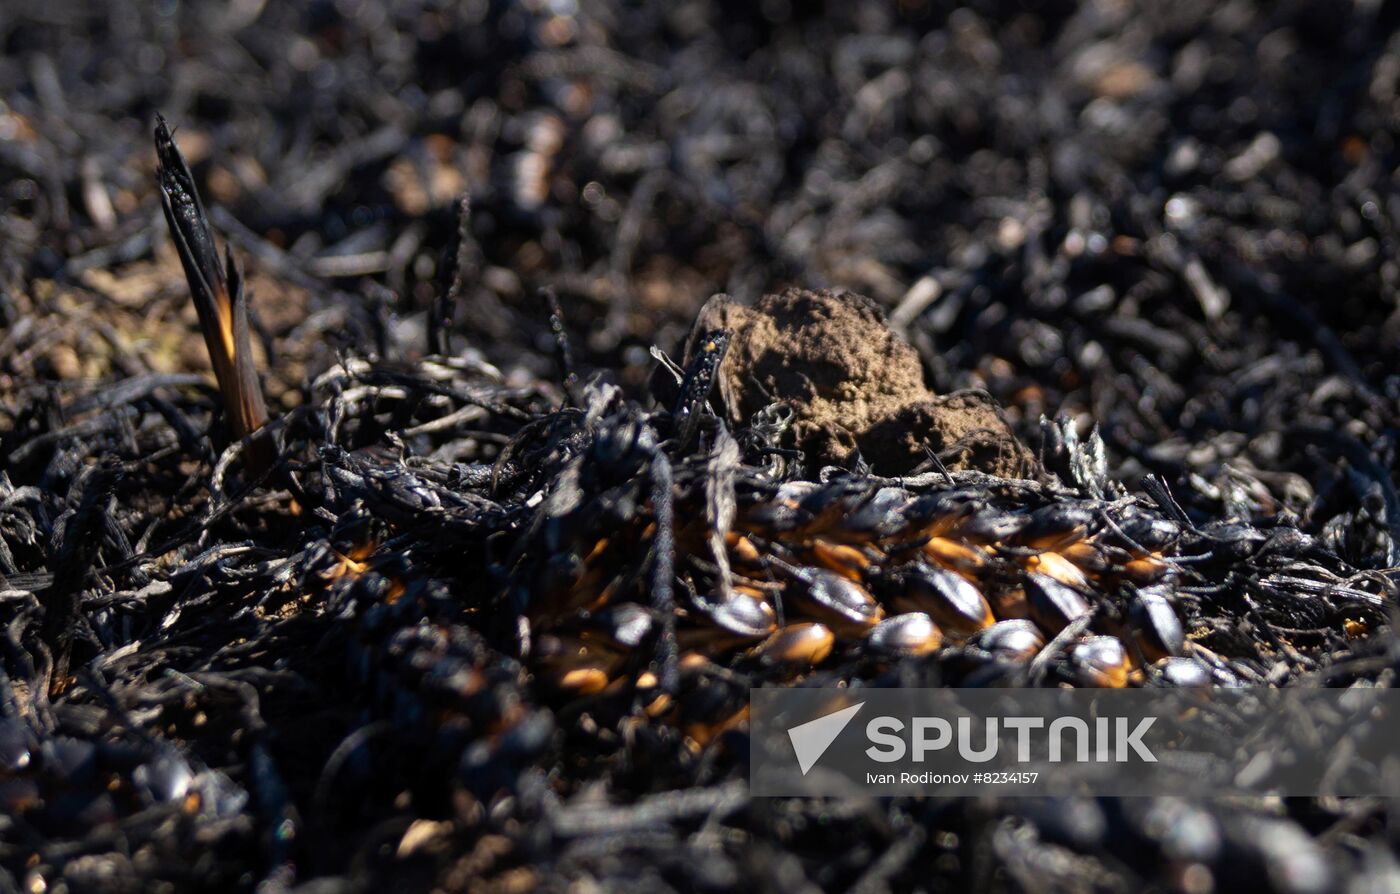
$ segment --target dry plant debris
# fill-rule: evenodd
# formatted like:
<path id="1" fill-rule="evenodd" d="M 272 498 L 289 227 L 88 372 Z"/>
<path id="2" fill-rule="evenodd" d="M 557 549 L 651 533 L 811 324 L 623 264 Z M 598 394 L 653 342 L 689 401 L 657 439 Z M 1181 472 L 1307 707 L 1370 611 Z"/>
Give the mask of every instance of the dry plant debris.
<path id="1" fill-rule="evenodd" d="M 1396 888 L 1395 805 L 1375 799 L 750 801 L 745 790 L 745 694 L 754 685 L 1392 686 L 1399 651 L 1392 626 L 1400 555 L 1397 215 L 1393 194 L 1400 11 L 1387 3 L 943 3 L 717 4 L 336 2 L 128 4 L 18 0 L 0 8 L 0 891 L 499 890 L 1327 890 Z M 253 474 L 211 366 L 161 205 L 150 134 L 158 108 L 172 124 L 215 238 L 243 264 L 248 336 L 276 444 L 265 475 Z"/>

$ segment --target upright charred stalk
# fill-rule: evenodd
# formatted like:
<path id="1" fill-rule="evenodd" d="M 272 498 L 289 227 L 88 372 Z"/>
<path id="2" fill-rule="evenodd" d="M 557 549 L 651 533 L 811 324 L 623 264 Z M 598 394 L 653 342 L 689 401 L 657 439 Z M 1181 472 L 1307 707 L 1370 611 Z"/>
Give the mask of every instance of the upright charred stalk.
<path id="1" fill-rule="evenodd" d="M 241 273 L 231 251 L 226 248 L 223 265 L 190 172 L 163 118 L 157 115 L 155 141 L 158 160 L 157 173 L 164 213 L 188 282 L 210 358 L 225 405 L 229 425 L 236 437 L 244 440 L 258 431 L 267 422 L 267 411 L 252 356 L 246 302 Z M 265 436 L 252 439 L 245 448 L 248 471 L 256 476 L 270 467 L 273 457 L 271 440 Z"/>

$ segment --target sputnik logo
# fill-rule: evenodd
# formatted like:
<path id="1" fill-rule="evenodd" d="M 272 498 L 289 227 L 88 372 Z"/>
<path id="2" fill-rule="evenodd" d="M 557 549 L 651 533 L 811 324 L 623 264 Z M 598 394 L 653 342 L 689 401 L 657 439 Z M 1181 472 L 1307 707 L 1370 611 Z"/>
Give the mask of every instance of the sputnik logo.
<path id="1" fill-rule="evenodd" d="M 866 703 L 862 702 L 788 729 L 788 734 L 796 754 L 801 774 L 805 776 L 859 711 Z"/>

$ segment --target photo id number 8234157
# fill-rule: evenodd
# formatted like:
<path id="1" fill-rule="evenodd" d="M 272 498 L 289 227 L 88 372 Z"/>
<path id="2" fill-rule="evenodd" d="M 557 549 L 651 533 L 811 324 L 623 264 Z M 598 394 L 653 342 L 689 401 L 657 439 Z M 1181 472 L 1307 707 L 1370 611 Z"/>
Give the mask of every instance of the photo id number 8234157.
<path id="1" fill-rule="evenodd" d="M 980 772 L 972 775 L 973 784 L 1007 785 L 1033 784 L 1037 781 L 1039 773 L 1035 771 L 1002 771 L 998 772 Z"/>

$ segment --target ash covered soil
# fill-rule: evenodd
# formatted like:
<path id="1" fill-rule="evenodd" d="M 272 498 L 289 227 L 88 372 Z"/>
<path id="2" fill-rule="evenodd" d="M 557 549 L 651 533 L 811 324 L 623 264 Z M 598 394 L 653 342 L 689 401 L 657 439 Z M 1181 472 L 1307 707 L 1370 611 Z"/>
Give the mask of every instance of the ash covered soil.
<path id="1" fill-rule="evenodd" d="M 0 7 L 0 891 L 677 890 L 1393 890 L 1400 887 L 1394 802 L 1378 798 L 749 800 L 746 690 L 759 685 L 1390 686 L 1400 655 L 1391 620 L 1400 582 L 1400 318 L 1395 136 L 1400 130 L 1400 7 L 1391 2 L 785 3 L 206 2 L 133 4 L 14 0 Z M 157 192 L 151 133 L 157 111 L 170 121 L 216 232 L 242 266 L 276 462 L 262 471 L 232 436 Z M 1061 618 L 1046 593 L 1076 592 L 1085 611 Z"/>

